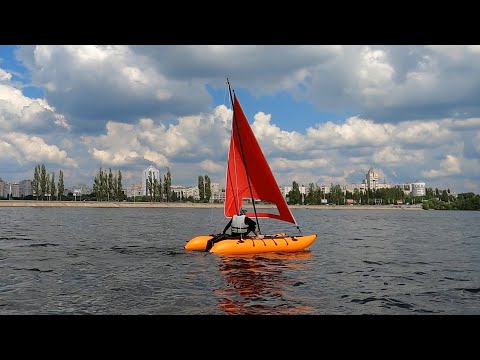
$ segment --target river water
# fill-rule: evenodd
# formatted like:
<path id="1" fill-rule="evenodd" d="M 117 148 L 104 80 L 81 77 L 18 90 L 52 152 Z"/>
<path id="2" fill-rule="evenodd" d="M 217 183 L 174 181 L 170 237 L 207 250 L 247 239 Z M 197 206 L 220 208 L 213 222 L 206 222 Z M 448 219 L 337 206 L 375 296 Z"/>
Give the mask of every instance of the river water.
<path id="1" fill-rule="evenodd" d="M 184 251 L 183 245 L 195 235 L 220 232 L 226 223 L 222 209 L 190 208 L 42 208 L 38 207 L 0 208 L 0 314 L 153 314 L 157 315 L 274 314 L 375 314 L 480 314 L 480 212 L 456 211 L 342 210 L 294 209 L 293 213 L 303 234 L 315 233 L 319 236 L 308 251 L 294 254 L 269 254 L 234 257 L 208 253 Z M 264 234 L 284 231 L 295 235 L 299 232 L 291 225 L 260 219 L 260 227 Z"/>

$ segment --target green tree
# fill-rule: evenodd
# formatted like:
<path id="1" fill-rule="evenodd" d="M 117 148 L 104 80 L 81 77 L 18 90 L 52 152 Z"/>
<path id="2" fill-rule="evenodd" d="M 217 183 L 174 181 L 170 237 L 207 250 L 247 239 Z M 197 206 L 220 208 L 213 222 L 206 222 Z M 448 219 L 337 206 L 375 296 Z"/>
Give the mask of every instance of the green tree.
<path id="1" fill-rule="evenodd" d="M 199 177 L 198 175 L 198 188 L 199 192 L 200 202 L 204 202 L 205 194 L 204 177 L 200 175 Z"/>
<path id="2" fill-rule="evenodd" d="M 167 166 L 167 171 L 165 175 L 164 176 L 164 192 L 166 199 L 167 202 L 169 202 L 171 197 L 171 185 L 172 181 L 171 178 L 171 174 L 169 169 Z"/>
<path id="3" fill-rule="evenodd" d="M 440 200 L 446 202 L 450 201 L 449 200 L 449 197 L 447 191 L 445 190 L 443 190 L 441 196 Z"/>
<path id="4" fill-rule="evenodd" d="M 111 194 L 112 194 L 111 198 L 113 201 L 117 201 L 118 199 L 117 195 L 118 191 L 117 188 L 118 184 L 117 180 L 117 176 L 118 175 L 114 174 L 112 176 L 112 185 Z"/>
<path id="5" fill-rule="evenodd" d="M 59 172 L 58 190 L 58 196 L 60 199 L 61 202 L 61 198 L 65 189 L 64 188 L 64 183 L 63 172 L 61 169 Z"/>
<path id="6" fill-rule="evenodd" d="M 102 170 L 101 173 L 101 189 L 102 199 L 104 200 L 108 200 L 108 174 L 107 172 Z"/>
<path id="7" fill-rule="evenodd" d="M 288 194 L 289 204 L 301 204 L 302 202 L 302 196 L 300 192 L 298 183 L 295 181 L 293 181 L 292 185 L 292 189 Z"/>
<path id="8" fill-rule="evenodd" d="M 98 172 L 94 179 L 93 190 L 94 195 L 95 193 L 95 197 L 97 201 L 100 199 L 100 183 L 99 174 Z"/>
<path id="9" fill-rule="evenodd" d="M 211 181 L 208 175 L 205 175 L 205 194 L 204 192 L 205 198 L 205 202 L 209 203 L 212 194 L 211 191 Z"/>
<path id="10" fill-rule="evenodd" d="M 360 204 L 359 203 L 361 197 L 360 192 L 358 188 L 355 188 L 353 192 L 353 199 L 356 204 Z"/>
<path id="11" fill-rule="evenodd" d="M 34 175 L 32 186 L 33 192 L 34 190 L 36 197 L 37 202 L 40 191 L 40 180 L 41 168 L 40 164 L 39 164 L 35 166 Z"/>
<path id="12" fill-rule="evenodd" d="M 113 194 L 114 188 L 113 174 L 111 168 L 109 168 L 109 171 L 107 181 L 107 201 L 111 201 L 109 200 L 111 199 Z"/>
<path id="13" fill-rule="evenodd" d="M 157 192 L 160 203 L 161 202 L 163 198 L 163 194 L 162 181 L 160 177 L 158 180 L 157 188 Z"/>
<path id="14" fill-rule="evenodd" d="M 55 179 L 55 175 L 56 174 L 52 173 L 50 185 L 50 193 L 53 200 L 53 197 L 57 198 L 56 194 Z"/>
<path id="15" fill-rule="evenodd" d="M 51 191 L 50 187 L 51 183 L 50 178 L 50 174 L 47 173 L 46 184 L 46 189 L 47 201 L 51 199 Z"/>
<path id="16" fill-rule="evenodd" d="M 154 179 L 154 173 L 153 175 L 152 171 L 149 171 L 147 182 L 147 193 L 146 195 L 150 197 L 150 202 L 154 201 L 153 200 L 154 193 L 153 190 L 154 182 L 153 177 Z"/>
<path id="17" fill-rule="evenodd" d="M 44 164 L 41 165 L 40 180 L 40 184 L 42 199 L 43 201 L 45 194 L 46 196 L 47 184 L 47 176 L 46 169 Z"/>
<path id="18" fill-rule="evenodd" d="M 426 199 L 428 200 L 433 198 L 434 197 L 434 193 L 432 188 L 427 188 L 426 191 Z"/>
<path id="19" fill-rule="evenodd" d="M 152 187 L 153 193 L 153 200 L 155 203 L 158 199 L 158 179 L 157 179 L 154 174 L 153 179 L 153 183 Z"/>
<path id="20" fill-rule="evenodd" d="M 94 179 L 93 189 L 97 201 L 101 201 L 104 200 L 107 194 L 107 177 L 102 168 L 103 167 L 100 167 L 95 178 Z"/>
<path id="21" fill-rule="evenodd" d="M 330 193 L 330 202 L 334 204 L 339 205 L 342 203 L 343 203 L 343 192 L 341 187 L 339 184 L 333 185 L 333 183 L 331 184 Z"/>
<path id="22" fill-rule="evenodd" d="M 117 191 L 116 196 L 119 201 L 120 201 L 124 199 L 123 188 L 122 179 L 122 175 L 120 170 L 118 170 L 117 181 Z"/>

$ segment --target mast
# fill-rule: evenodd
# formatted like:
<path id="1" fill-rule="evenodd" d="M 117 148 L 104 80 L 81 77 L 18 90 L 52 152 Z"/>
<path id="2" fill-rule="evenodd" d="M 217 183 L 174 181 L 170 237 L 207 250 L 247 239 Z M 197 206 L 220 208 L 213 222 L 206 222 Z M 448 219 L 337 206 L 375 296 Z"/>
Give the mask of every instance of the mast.
<path id="1" fill-rule="evenodd" d="M 255 198 L 254 200 L 252 189 L 251 190 L 250 178 L 248 174 L 248 169 L 243 149 L 242 141 L 238 127 L 238 125 L 237 121 L 235 121 L 235 109 L 233 100 L 232 91 L 228 78 L 227 77 L 227 81 L 232 108 L 233 116 L 231 121 L 236 123 L 237 129 L 238 138 L 239 142 L 241 151 L 243 162 L 245 169 L 248 185 L 253 207 L 258 228 L 258 231 L 261 232 L 255 204 Z M 243 198 L 242 201 L 243 203 Z"/>

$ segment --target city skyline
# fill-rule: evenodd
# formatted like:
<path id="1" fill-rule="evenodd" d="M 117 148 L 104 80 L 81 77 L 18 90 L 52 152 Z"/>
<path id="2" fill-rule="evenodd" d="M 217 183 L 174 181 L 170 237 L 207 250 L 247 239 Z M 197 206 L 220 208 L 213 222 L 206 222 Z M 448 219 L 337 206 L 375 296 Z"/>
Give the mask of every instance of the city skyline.
<path id="1" fill-rule="evenodd" d="M 425 190 L 430 187 L 423 182 L 418 180 L 401 183 L 388 183 L 380 181 L 378 169 L 370 168 L 360 183 L 338 184 L 315 184 L 328 194 L 331 186 L 340 185 L 343 190 L 354 192 L 354 188 L 362 192 L 368 189 L 373 190 L 396 187 L 401 188 L 404 192 L 417 194 L 413 196 L 421 196 L 425 195 Z M 146 182 L 149 177 L 150 173 L 157 179 L 162 177 L 160 170 L 151 165 L 142 171 L 141 180 L 138 182 L 130 184 L 123 184 L 124 193 L 128 196 L 147 196 Z M 8 186 L 12 192 L 12 185 L 16 185 L 16 190 L 18 194 L 22 194 L 22 186 L 27 189 L 28 185 L 21 183 L 29 183 L 30 190 L 23 193 L 32 194 L 31 184 L 33 180 L 23 180 L 19 182 L 5 182 L 0 177 L 0 195 L 7 192 Z M 67 187 L 66 186 L 64 196 L 71 192 L 81 194 L 89 194 L 94 190 L 92 185 L 78 183 Z M 198 191 L 193 189 L 198 187 L 196 185 L 172 184 L 172 189 L 176 189 L 177 193 L 185 188 L 189 193 L 198 195 Z M 284 197 L 293 188 L 291 184 L 278 184 Z M 219 192 L 224 188 L 221 183 L 212 182 L 212 195 Z M 297 183 L 302 194 L 306 194 L 310 184 Z M 454 189 L 446 188 L 440 188 L 439 191 L 446 190 L 455 194 Z"/>
<path id="2" fill-rule="evenodd" d="M 51 173 L 63 170 L 66 187 L 78 184 L 91 184 L 99 168 L 122 171 L 124 186 L 138 182 L 142 171 L 151 164 L 163 174 L 170 168 L 173 183 L 194 187 L 199 175 L 208 175 L 214 183 L 224 183 L 231 115 L 225 83 L 227 75 L 237 94 L 253 130 L 279 184 L 287 185 L 293 183 L 322 185 L 360 183 L 370 167 L 378 169 L 380 181 L 395 184 L 422 181 L 432 188 L 449 188 L 458 193 L 469 192 L 480 193 L 480 109 L 477 103 L 480 87 L 480 46 L 244 46 L 72 46 L 44 45 L 40 46 L 0 46 L 0 178 L 7 182 L 32 179 L 35 165 L 43 162 Z"/>

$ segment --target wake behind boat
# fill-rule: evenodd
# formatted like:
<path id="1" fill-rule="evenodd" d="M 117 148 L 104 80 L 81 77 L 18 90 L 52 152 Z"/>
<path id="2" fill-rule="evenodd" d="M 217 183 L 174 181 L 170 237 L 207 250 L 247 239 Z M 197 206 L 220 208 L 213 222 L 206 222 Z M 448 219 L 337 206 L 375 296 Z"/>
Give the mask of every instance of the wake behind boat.
<path id="1" fill-rule="evenodd" d="M 269 218 L 294 224 L 298 231 L 299 235 L 289 235 L 282 233 L 267 235 L 234 237 L 223 234 L 200 235 L 189 240 L 185 246 L 186 250 L 206 251 L 224 254 L 250 254 L 270 252 L 296 252 L 305 250 L 314 242 L 317 234 L 303 235 L 281 192 L 279 187 L 250 126 L 236 95 L 231 89 L 230 84 L 227 80 L 233 111 L 231 137 L 227 163 L 224 214 L 227 219 L 239 213 L 245 199 L 250 200 L 253 207 L 253 212 L 247 212 L 246 216 L 255 217 L 258 228 L 260 230 L 259 218 Z M 260 201 L 275 205 L 275 207 L 258 211 L 255 204 Z"/>

